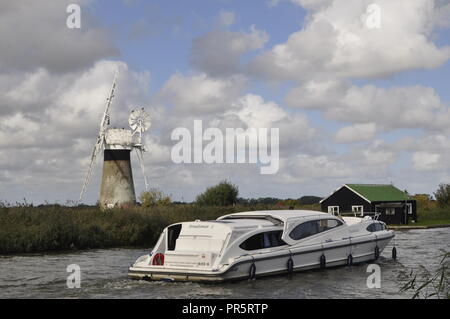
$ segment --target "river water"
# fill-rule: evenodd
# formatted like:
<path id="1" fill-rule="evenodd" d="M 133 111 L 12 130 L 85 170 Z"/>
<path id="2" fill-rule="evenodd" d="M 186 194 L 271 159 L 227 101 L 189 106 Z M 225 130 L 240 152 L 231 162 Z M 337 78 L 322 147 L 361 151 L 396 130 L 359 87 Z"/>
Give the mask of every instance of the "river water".
<path id="1" fill-rule="evenodd" d="M 381 288 L 368 288 L 366 282 L 370 273 L 366 272 L 369 264 L 364 264 L 330 269 L 301 272 L 290 276 L 284 275 L 249 281 L 219 284 L 179 283 L 135 281 L 127 278 L 127 268 L 138 257 L 149 252 L 151 249 L 115 249 L 82 251 L 57 254 L 43 254 L 11 256 L 0 256 L 0 298 L 188 298 L 243 298 L 247 299 L 268 298 L 410 298 L 412 293 L 399 293 L 400 288 L 406 281 L 406 275 L 412 270 L 419 270 L 421 265 L 431 270 L 437 267 L 441 253 L 450 247 L 450 228 L 397 231 L 395 240 L 399 257 L 396 262 L 391 259 L 391 249 L 394 241 L 383 251 L 377 263 L 381 268 Z M 66 267 L 71 264 L 78 264 L 81 269 L 81 288 L 67 289 L 66 279 L 71 274 L 66 271 Z"/>

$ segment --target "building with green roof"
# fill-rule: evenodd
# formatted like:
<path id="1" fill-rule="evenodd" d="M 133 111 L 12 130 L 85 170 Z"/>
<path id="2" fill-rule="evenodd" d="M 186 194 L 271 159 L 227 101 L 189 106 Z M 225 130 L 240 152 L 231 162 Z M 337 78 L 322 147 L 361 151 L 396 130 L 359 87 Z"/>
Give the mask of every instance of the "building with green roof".
<path id="1" fill-rule="evenodd" d="M 406 192 L 401 190 L 390 184 L 344 184 L 330 195 L 320 201 L 322 211 L 334 214 L 352 214 L 361 216 L 379 214 L 378 219 L 390 224 L 408 224 L 410 221 L 417 222 L 417 211 L 416 201 L 409 196 Z"/>

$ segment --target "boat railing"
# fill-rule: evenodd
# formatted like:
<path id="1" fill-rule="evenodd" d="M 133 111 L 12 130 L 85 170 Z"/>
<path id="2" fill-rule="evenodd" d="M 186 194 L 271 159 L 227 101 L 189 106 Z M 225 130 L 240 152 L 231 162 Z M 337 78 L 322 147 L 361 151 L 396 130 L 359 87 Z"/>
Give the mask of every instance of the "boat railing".
<path id="1" fill-rule="evenodd" d="M 218 219 L 220 220 L 239 219 L 257 219 L 261 220 L 261 219 L 270 221 L 271 222 L 276 226 L 282 225 L 283 223 L 283 221 L 279 219 L 272 216 L 262 215 L 229 215 L 231 216 L 226 216 L 222 218 Z"/>
<path id="2" fill-rule="evenodd" d="M 381 213 L 379 212 L 344 212 L 339 214 L 340 217 L 363 217 L 368 216 L 372 217 L 372 219 L 376 220 L 380 217 Z"/>

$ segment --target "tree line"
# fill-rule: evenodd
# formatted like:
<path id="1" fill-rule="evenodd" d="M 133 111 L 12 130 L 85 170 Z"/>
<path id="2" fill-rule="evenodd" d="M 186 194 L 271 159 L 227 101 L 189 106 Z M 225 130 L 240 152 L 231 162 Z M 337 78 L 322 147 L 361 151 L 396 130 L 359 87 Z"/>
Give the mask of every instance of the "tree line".
<path id="1" fill-rule="evenodd" d="M 201 206 L 234 206 L 232 205 L 249 206 L 265 205 L 274 206 L 290 206 L 318 204 L 322 198 L 317 196 L 305 196 L 295 199 L 281 199 L 273 197 L 251 198 L 250 199 L 239 197 L 239 188 L 234 184 L 226 180 L 225 180 L 216 185 L 209 187 L 202 193 L 197 196 L 194 202 L 194 204 Z M 142 193 L 140 197 L 142 205 L 146 207 L 155 206 L 163 206 L 171 204 L 188 204 L 183 202 L 172 202 L 169 196 L 166 195 L 158 189 L 154 189 Z"/>
<path id="2" fill-rule="evenodd" d="M 276 206 L 292 207 L 304 205 L 311 205 L 318 204 L 322 197 L 309 195 L 294 199 L 293 198 L 283 199 L 273 197 L 251 198 L 245 198 L 239 197 L 239 188 L 234 184 L 225 180 L 216 185 L 209 187 L 202 193 L 198 195 L 193 203 L 200 206 L 231 206 L 235 205 L 248 206 L 255 206 L 259 205 Z M 416 200 L 419 206 L 424 208 L 436 206 L 443 208 L 450 207 L 450 184 L 445 184 L 443 182 L 433 194 L 434 196 L 427 194 L 418 194 L 410 196 Z M 191 204 L 183 202 L 173 202 L 169 196 L 157 189 L 152 189 L 142 193 L 140 197 L 141 205 L 145 207 L 158 206 L 166 206 L 172 204 Z"/>

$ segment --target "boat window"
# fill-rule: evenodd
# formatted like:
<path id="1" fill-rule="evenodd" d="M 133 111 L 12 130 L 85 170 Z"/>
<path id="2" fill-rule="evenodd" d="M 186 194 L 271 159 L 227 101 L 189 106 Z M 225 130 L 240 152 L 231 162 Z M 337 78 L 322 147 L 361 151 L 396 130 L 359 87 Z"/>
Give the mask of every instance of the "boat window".
<path id="1" fill-rule="evenodd" d="M 261 249 L 281 246 L 287 244 L 281 239 L 282 231 L 271 231 L 257 234 L 250 237 L 242 243 L 239 247 L 245 250 L 256 250 Z"/>
<path id="2" fill-rule="evenodd" d="M 176 242 L 180 234 L 182 226 L 181 224 L 177 224 L 177 225 L 170 226 L 168 229 L 167 249 L 167 250 L 172 251 L 174 251 L 175 250 Z"/>
<path id="3" fill-rule="evenodd" d="M 370 232 L 374 232 L 384 230 L 386 229 L 386 226 L 384 224 L 376 222 L 369 225 L 366 229 Z"/>
<path id="4" fill-rule="evenodd" d="M 325 231 L 332 229 L 339 226 L 343 224 L 341 221 L 333 219 L 324 219 L 320 220 L 315 220 L 306 222 L 299 225 L 293 229 L 289 235 L 289 237 L 295 240 L 299 240 L 316 234 Z"/>
<path id="5" fill-rule="evenodd" d="M 319 222 L 317 221 L 309 221 L 304 223 L 303 223 L 294 228 L 289 235 L 292 239 L 297 240 L 311 236 L 315 234 L 319 233 Z"/>
<path id="6" fill-rule="evenodd" d="M 343 224 L 341 221 L 333 219 L 324 219 L 319 221 L 320 225 L 319 232 L 325 231 L 330 229 L 334 228 Z"/>

